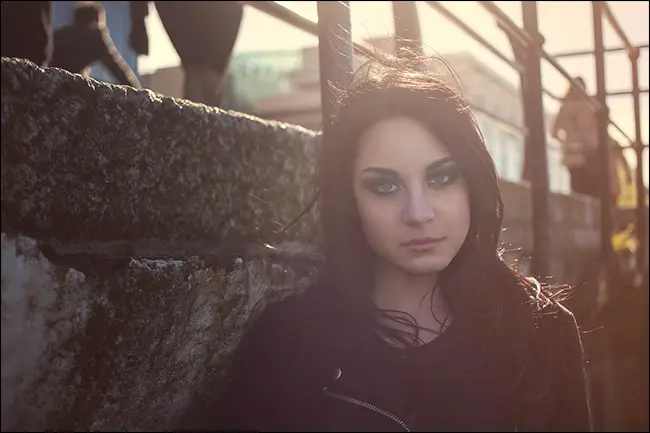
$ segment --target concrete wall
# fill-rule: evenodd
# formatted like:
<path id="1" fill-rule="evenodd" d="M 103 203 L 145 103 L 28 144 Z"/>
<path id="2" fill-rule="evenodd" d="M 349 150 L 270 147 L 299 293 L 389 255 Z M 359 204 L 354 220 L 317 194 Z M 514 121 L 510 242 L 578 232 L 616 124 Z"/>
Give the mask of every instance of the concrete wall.
<path id="1" fill-rule="evenodd" d="M 1 217 L 2 247 L 2 429 L 169 430 L 194 398 L 200 398 L 218 385 L 224 361 L 236 345 L 255 303 L 269 290 L 302 289 L 314 281 L 318 232 L 313 211 L 281 237 L 275 232 L 299 213 L 312 196 L 318 141 L 312 131 L 157 95 L 150 91 L 104 84 L 59 70 L 39 68 L 28 62 L 2 59 Z M 594 204 L 559 196 L 553 198 L 553 274 L 563 281 L 580 266 L 580 254 L 598 248 L 597 209 Z M 503 183 L 507 212 L 503 241 L 521 249 L 513 258 L 529 253 L 530 192 L 525 185 Z"/>

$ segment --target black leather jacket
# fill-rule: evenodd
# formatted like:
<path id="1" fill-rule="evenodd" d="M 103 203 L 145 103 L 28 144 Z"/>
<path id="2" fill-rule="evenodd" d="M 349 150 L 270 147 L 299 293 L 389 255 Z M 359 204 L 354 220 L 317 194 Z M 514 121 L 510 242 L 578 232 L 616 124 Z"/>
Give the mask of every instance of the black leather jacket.
<path id="1" fill-rule="evenodd" d="M 372 337 L 350 332 L 332 313 L 324 313 L 308 296 L 300 295 L 267 307 L 238 347 L 221 402 L 214 401 L 193 420 L 195 425 L 205 428 L 274 431 L 508 431 L 518 430 L 514 420 L 514 402 L 500 393 L 500 378 L 509 372 L 494 351 L 485 354 L 492 362 L 473 373 L 454 374 L 448 366 L 457 362 L 456 358 L 435 361 L 436 353 L 453 352 L 464 359 L 475 357 L 476 341 L 463 329 L 454 325 L 434 342 L 431 359 L 423 359 L 425 373 L 412 375 L 420 384 L 408 384 L 409 370 L 417 368 L 417 363 L 402 363 L 399 358 L 380 355 L 381 348 Z M 557 381 L 562 385 L 555 390 L 556 408 L 548 430 L 590 431 L 589 410 L 586 397 L 581 347 L 574 318 L 567 310 L 560 310 L 551 327 L 558 349 L 565 353 L 569 374 Z M 468 339 L 469 343 L 456 350 L 452 343 Z M 420 389 L 423 394 L 417 394 L 413 389 Z M 431 375 L 430 386 L 425 383 Z"/>

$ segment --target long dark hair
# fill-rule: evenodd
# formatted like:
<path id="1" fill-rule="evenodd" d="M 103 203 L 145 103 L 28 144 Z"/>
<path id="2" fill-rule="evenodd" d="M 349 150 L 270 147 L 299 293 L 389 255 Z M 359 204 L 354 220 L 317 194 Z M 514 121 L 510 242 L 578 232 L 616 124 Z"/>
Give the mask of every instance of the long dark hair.
<path id="1" fill-rule="evenodd" d="M 430 68 L 431 60 L 410 55 L 406 56 L 385 56 L 374 58 L 358 71 L 351 86 L 343 97 L 336 117 L 325 139 L 319 173 L 320 201 L 324 262 L 318 287 L 322 294 L 336 306 L 336 313 L 360 325 L 371 323 L 381 329 L 369 294 L 373 287 L 374 254 L 365 241 L 352 190 L 352 168 L 358 140 L 363 131 L 384 118 L 399 115 L 409 116 L 427 126 L 447 147 L 459 167 L 467 185 L 471 206 L 471 223 L 466 241 L 448 267 L 441 273 L 439 286 L 456 322 L 477 325 L 501 337 L 513 359 L 512 384 L 504 384 L 517 398 L 518 402 L 535 402 L 534 407 L 539 408 L 539 402 L 546 399 L 552 378 L 549 374 L 552 353 L 547 352 L 537 330 L 537 317 L 544 307 L 555 303 L 540 285 L 508 266 L 501 257 L 498 245 L 503 216 L 503 203 L 496 169 L 468 103 L 462 93 L 441 79 Z M 532 415 L 521 410 L 520 417 L 530 421 Z M 453 71 L 443 60 L 439 60 L 449 74 Z"/>

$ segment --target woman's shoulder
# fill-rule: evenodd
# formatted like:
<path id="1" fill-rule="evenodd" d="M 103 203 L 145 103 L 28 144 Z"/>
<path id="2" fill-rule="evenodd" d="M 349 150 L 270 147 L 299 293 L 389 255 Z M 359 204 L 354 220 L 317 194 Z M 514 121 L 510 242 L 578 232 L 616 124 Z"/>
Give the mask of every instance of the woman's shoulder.
<path id="1" fill-rule="evenodd" d="M 274 294 L 261 302 L 254 308 L 242 336 L 243 341 L 248 341 L 254 343 L 259 340 L 277 343 L 282 342 L 286 343 L 293 342 L 302 334 L 308 325 L 310 316 L 314 308 L 309 295 L 303 291 L 301 292 L 293 292 L 287 295 L 279 294 Z"/>
<path id="2" fill-rule="evenodd" d="M 571 347 L 581 348 L 582 344 L 581 341 L 580 328 L 573 313 L 559 301 L 555 300 L 551 300 L 544 306 L 540 308 L 537 319 L 538 329 L 544 338 L 548 341 L 549 345 L 566 348 Z"/>
<path id="3" fill-rule="evenodd" d="M 543 288 L 542 284 L 536 279 L 532 277 L 525 278 L 533 286 L 529 292 L 530 300 L 531 304 L 535 306 L 532 311 L 535 317 L 538 329 L 549 332 L 552 334 L 570 332 L 578 327 L 574 314 L 565 306 L 562 303 L 560 295 L 564 293 L 565 288 L 556 289 L 552 289 L 548 287 Z"/>
<path id="4" fill-rule="evenodd" d="M 288 294 L 274 293 L 263 300 L 263 306 L 255 306 L 251 319 L 254 327 L 267 326 L 271 325 L 273 330 L 277 327 L 282 328 L 294 326 L 298 322 L 304 320 L 308 309 L 312 308 L 311 302 L 311 298 L 306 291 L 293 291 Z"/>
<path id="5" fill-rule="evenodd" d="M 576 321 L 575 316 L 560 300 L 550 299 L 545 305 L 540 308 L 540 318 L 546 322 L 557 324 L 559 326 L 576 326 Z"/>

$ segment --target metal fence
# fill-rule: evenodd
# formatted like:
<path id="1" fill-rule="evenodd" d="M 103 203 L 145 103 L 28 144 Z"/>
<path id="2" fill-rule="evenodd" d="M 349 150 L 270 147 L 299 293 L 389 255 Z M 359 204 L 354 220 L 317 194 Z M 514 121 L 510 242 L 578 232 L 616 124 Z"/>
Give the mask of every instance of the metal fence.
<path id="1" fill-rule="evenodd" d="M 637 162 L 635 177 L 637 196 L 636 228 L 639 238 L 638 263 L 641 267 L 645 263 L 647 230 L 642 152 L 647 146 L 641 142 L 640 94 L 649 90 L 639 88 L 638 66 L 640 49 L 648 49 L 648 44 L 632 46 L 607 3 L 603 1 L 591 2 L 594 27 L 594 51 L 582 51 L 552 55 L 543 50 L 544 39 L 538 30 L 537 1 L 522 1 L 523 29 L 516 25 L 493 1 L 476 2 L 496 19 L 499 26 L 507 35 L 512 45 L 515 59 L 510 59 L 440 3 L 436 1 L 425 1 L 428 5 L 465 32 L 473 39 L 520 74 L 526 134 L 526 161 L 547 161 L 547 149 L 542 95 L 546 95 L 556 100 L 562 99 L 542 87 L 541 72 L 541 61 L 545 60 L 569 82 L 577 86 L 576 81 L 556 59 L 576 56 L 595 55 L 596 65 L 597 92 L 594 98 L 578 85 L 582 95 L 597 114 L 600 165 L 603 175 L 601 203 L 602 256 L 611 274 L 614 264 L 611 240 L 614 229 L 614 206 L 608 188 L 610 175 L 608 126 L 613 126 L 627 141 L 623 147 L 635 150 Z M 345 88 L 353 70 L 353 52 L 365 56 L 372 56 L 372 51 L 352 41 L 349 1 L 318 1 L 318 22 L 311 21 L 272 1 L 252 1 L 243 3 L 318 37 L 322 100 L 323 134 L 327 136 L 328 124 L 334 105 L 330 83 Z M 533 246 L 531 271 L 538 276 L 549 275 L 549 182 L 546 164 L 530 164 L 530 177 L 533 211 Z M 605 88 L 605 53 L 626 51 L 632 65 L 632 90 L 607 94 Z M 407 43 L 418 48 L 420 35 L 417 9 L 414 1 L 393 2 L 397 45 Z M 632 95 L 633 99 L 635 126 L 635 137 L 631 137 L 610 117 L 606 99 L 610 96 Z M 603 18 L 608 21 L 623 42 L 623 47 L 606 49 L 603 45 Z"/>

